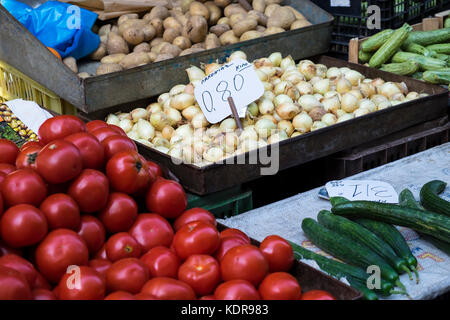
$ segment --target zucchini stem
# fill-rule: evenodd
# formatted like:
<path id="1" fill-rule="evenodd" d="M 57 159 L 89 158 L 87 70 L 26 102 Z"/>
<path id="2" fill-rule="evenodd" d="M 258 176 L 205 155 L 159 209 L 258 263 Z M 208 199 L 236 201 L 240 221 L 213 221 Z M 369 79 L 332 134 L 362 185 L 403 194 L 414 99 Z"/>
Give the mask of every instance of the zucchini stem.
<path id="1" fill-rule="evenodd" d="M 417 269 L 416 270 L 415 266 L 411 265 L 410 268 L 414 273 L 416 278 L 416 284 L 419 284 L 419 275 Z"/>
<path id="2" fill-rule="evenodd" d="M 406 288 L 398 278 L 395 282 L 395 285 L 400 288 L 406 292 Z"/>
<path id="3" fill-rule="evenodd" d="M 389 293 L 390 295 L 395 294 L 399 294 L 409 296 L 409 295 L 406 291 L 400 290 L 391 290 Z"/>
<path id="4" fill-rule="evenodd" d="M 413 280 L 413 277 L 411 272 L 407 267 L 403 265 L 400 269 L 404 271 L 408 274 L 409 280 Z"/>

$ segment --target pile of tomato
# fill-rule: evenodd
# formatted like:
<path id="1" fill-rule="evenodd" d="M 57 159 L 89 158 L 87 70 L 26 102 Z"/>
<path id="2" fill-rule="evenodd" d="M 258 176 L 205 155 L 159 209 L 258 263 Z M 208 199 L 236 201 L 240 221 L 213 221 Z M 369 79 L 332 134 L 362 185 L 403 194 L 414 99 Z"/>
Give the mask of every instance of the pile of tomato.
<path id="1" fill-rule="evenodd" d="M 39 130 L 40 142 L 27 142 L 20 150 L 13 142 L 0 139 L 0 299 L 33 299 L 37 300 L 68 299 L 138 299 L 145 300 L 168 299 L 220 299 L 235 300 L 252 299 L 334 299 L 331 295 L 322 291 L 311 291 L 303 294 L 299 282 L 289 273 L 294 261 L 293 251 L 288 242 L 277 236 L 269 236 L 258 247 L 253 245 L 247 235 L 238 229 L 226 229 L 219 232 L 215 218 L 209 211 L 199 208 L 186 210 L 187 202 L 186 194 L 179 183 L 163 178 L 161 167 L 138 154 L 136 145 L 120 128 L 101 121 L 93 121 L 86 124 L 75 116 L 58 116 L 45 121 Z"/>

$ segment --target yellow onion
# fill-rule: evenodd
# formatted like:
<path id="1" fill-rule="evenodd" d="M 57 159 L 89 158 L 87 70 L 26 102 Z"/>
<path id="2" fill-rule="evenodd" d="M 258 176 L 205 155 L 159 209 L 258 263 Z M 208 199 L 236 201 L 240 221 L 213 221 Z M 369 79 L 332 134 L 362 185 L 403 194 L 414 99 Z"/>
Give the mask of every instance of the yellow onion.
<path id="1" fill-rule="evenodd" d="M 317 130 L 323 128 L 327 126 L 327 124 L 321 121 L 317 121 L 313 122 L 313 123 L 311 127 L 311 131 Z"/>
<path id="2" fill-rule="evenodd" d="M 135 108 L 131 113 L 132 120 L 133 122 L 137 122 L 140 119 L 147 119 L 149 114 L 147 110 L 143 108 Z"/>
<path id="3" fill-rule="evenodd" d="M 169 93 L 171 96 L 175 96 L 179 94 L 184 92 L 186 85 L 180 84 L 179 85 L 175 85 L 169 92 Z"/>
<path id="4" fill-rule="evenodd" d="M 202 112 L 200 108 L 201 107 L 199 107 L 195 105 L 192 105 L 184 109 L 181 113 L 183 117 L 189 121 L 193 120 L 192 119 L 197 113 Z"/>
<path id="5" fill-rule="evenodd" d="M 330 84 L 330 80 L 328 79 L 322 79 L 314 83 L 313 88 L 314 88 L 314 92 L 322 94 L 322 95 L 329 91 Z"/>
<path id="6" fill-rule="evenodd" d="M 382 110 L 388 108 L 392 106 L 392 103 L 389 101 L 382 101 L 384 102 L 380 102 L 377 106 L 377 110 Z"/>
<path id="7" fill-rule="evenodd" d="M 216 162 L 220 160 L 224 155 L 224 153 L 222 149 L 218 147 L 211 147 L 203 153 L 203 158 L 207 161 L 212 162 Z"/>
<path id="8" fill-rule="evenodd" d="M 338 118 L 337 123 L 339 123 L 345 121 L 350 120 L 354 118 L 354 115 L 351 113 L 347 113 L 342 115 Z"/>
<path id="9" fill-rule="evenodd" d="M 195 103 L 195 97 L 192 95 L 185 93 L 181 93 L 171 98 L 173 99 L 171 99 L 170 103 L 171 107 L 181 111 Z"/>
<path id="10" fill-rule="evenodd" d="M 149 114 L 160 111 L 162 111 L 162 106 L 160 104 L 155 102 L 156 103 L 150 103 L 152 104 L 148 105 L 146 109 Z"/>
<path id="11" fill-rule="evenodd" d="M 331 80 L 333 80 L 341 77 L 342 73 L 340 72 L 339 68 L 335 67 L 332 67 L 327 70 L 326 77 L 330 79 Z"/>
<path id="12" fill-rule="evenodd" d="M 247 55 L 242 51 L 235 51 L 229 56 L 228 61 L 239 60 L 237 59 L 247 60 Z"/>
<path id="13" fill-rule="evenodd" d="M 255 125 L 255 129 L 259 136 L 259 137 L 263 138 L 267 138 L 271 136 L 272 130 L 276 129 L 276 125 L 270 120 L 265 118 L 262 118 L 257 121 Z"/>
<path id="14" fill-rule="evenodd" d="M 161 105 L 163 105 L 166 100 L 170 98 L 170 94 L 168 93 L 164 93 L 162 94 L 158 97 L 157 102 Z"/>
<path id="15" fill-rule="evenodd" d="M 278 67 L 280 66 L 282 60 L 282 56 L 280 52 L 275 52 L 271 54 L 270 54 L 268 58 L 271 62 L 273 66 Z"/>
<path id="16" fill-rule="evenodd" d="M 282 103 L 289 102 L 293 102 L 293 101 L 288 95 L 284 94 L 278 94 L 273 100 L 273 104 L 274 102 L 275 107 Z"/>
<path id="17" fill-rule="evenodd" d="M 303 109 L 303 110 L 307 112 L 311 111 L 314 107 L 322 106 L 322 104 L 312 95 L 302 95 L 298 100 L 298 102 Z"/>
<path id="18" fill-rule="evenodd" d="M 326 98 L 322 100 L 322 104 L 324 108 L 327 112 L 332 112 L 330 113 L 336 114 L 336 111 L 341 108 L 341 104 L 338 95 L 335 95 L 329 98 Z"/>
<path id="19" fill-rule="evenodd" d="M 126 133 L 130 132 L 132 130 L 133 124 L 131 120 L 127 119 L 124 119 L 120 121 L 118 125 L 119 125 L 119 127 L 123 129 Z"/>
<path id="20" fill-rule="evenodd" d="M 276 112 L 280 117 L 281 119 L 286 120 L 290 120 L 296 116 L 300 111 L 300 110 L 299 106 L 298 106 L 292 102 L 286 102 L 279 104 L 276 108 Z"/>
<path id="21" fill-rule="evenodd" d="M 164 138 L 168 140 L 170 140 L 174 132 L 174 128 L 171 126 L 168 125 L 164 127 L 161 132 L 163 137 Z"/>
<path id="22" fill-rule="evenodd" d="M 266 98 L 263 98 L 259 100 L 258 105 L 258 109 L 261 114 L 270 114 L 274 112 L 275 107 L 271 100 L 270 100 Z"/>
<path id="23" fill-rule="evenodd" d="M 361 108 L 356 109 L 353 113 L 355 117 L 357 117 L 365 115 L 370 113 L 371 112 L 368 109 L 364 108 L 359 107 Z"/>
<path id="24" fill-rule="evenodd" d="M 395 83 L 391 82 L 385 82 L 380 88 L 380 93 L 389 99 L 395 94 L 400 93 L 402 93 L 400 89 Z"/>
<path id="25" fill-rule="evenodd" d="M 137 130 L 140 138 L 143 139 L 148 140 L 152 139 L 155 135 L 155 130 L 153 126 L 147 120 L 139 119 L 136 125 L 137 126 Z"/>
<path id="26" fill-rule="evenodd" d="M 267 139 L 268 144 L 271 144 L 279 142 L 283 140 L 289 139 L 287 133 L 283 130 L 279 130 L 275 132 Z M 260 145 L 259 147 L 261 147 Z"/>
<path id="27" fill-rule="evenodd" d="M 294 66 L 295 68 L 295 62 L 290 55 L 281 60 L 280 65 L 280 66 L 282 70 L 286 70 L 289 66 Z"/>
<path id="28" fill-rule="evenodd" d="M 118 116 L 114 114 L 109 114 L 106 119 L 106 123 L 115 125 L 119 125 L 121 120 L 120 120 Z"/>
<path id="29" fill-rule="evenodd" d="M 231 131 L 236 130 L 237 126 L 236 121 L 233 119 L 235 118 L 228 118 L 224 120 L 220 123 L 220 128 L 222 132 L 227 132 Z"/>
<path id="30" fill-rule="evenodd" d="M 348 71 L 344 73 L 344 78 L 350 81 L 350 83 L 354 86 L 356 86 L 360 84 L 360 80 L 361 82 L 364 78 L 364 76 L 360 73 L 358 71 L 352 70 L 348 70 Z"/>
<path id="31" fill-rule="evenodd" d="M 313 121 L 311 117 L 306 113 L 302 113 L 298 115 L 292 120 L 292 123 L 294 127 L 298 132 L 303 133 L 309 132 L 313 123 Z"/>
<path id="32" fill-rule="evenodd" d="M 252 103 L 248 105 L 247 110 L 248 113 L 250 113 L 250 115 L 254 117 L 258 116 L 259 112 L 259 107 L 257 103 L 256 102 L 252 102 Z"/>
<path id="33" fill-rule="evenodd" d="M 309 95 L 313 94 L 314 91 L 313 86 L 309 83 L 305 81 L 302 81 L 297 84 L 296 83 L 296 87 L 299 91 L 301 95 Z"/>
<path id="34" fill-rule="evenodd" d="M 195 66 L 192 66 L 187 69 L 186 70 L 190 82 L 194 82 L 196 80 L 201 80 L 206 76 L 203 70 Z"/>
<path id="35" fill-rule="evenodd" d="M 363 99 L 358 102 L 359 108 L 366 109 L 370 112 L 373 112 L 377 110 L 377 108 L 376 104 L 372 101 L 368 99 Z"/>
<path id="36" fill-rule="evenodd" d="M 342 97 L 341 102 L 341 106 L 342 110 L 348 113 L 353 112 L 358 106 L 358 98 L 354 95 L 351 93 L 345 93 Z"/>
<path id="37" fill-rule="evenodd" d="M 193 117 L 192 121 L 192 126 L 195 128 L 201 128 L 206 127 L 209 123 L 206 119 L 206 118 L 202 112 L 198 113 Z"/>
<path id="38" fill-rule="evenodd" d="M 372 83 L 362 83 L 360 86 L 360 90 L 363 96 L 367 98 L 370 97 L 376 93 L 376 90 Z"/>
<path id="39" fill-rule="evenodd" d="M 341 77 L 343 78 L 339 78 L 336 83 L 336 91 L 341 94 L 347 93 L 347 92 L 351 91 L 352 87 L 352 85 L 350 81 L 345 78 Z"/>
<path id="40" fill-rule="evenodd" d="M 153 124 L 151 125 L 157 129 L 155 130 L 161 131 L 164 127 L 168 125 L 168 123 L 166 115 L 162 112 L 155 112 L 150 115 L 150 123 Z"/>
<path id="41" fill-rule="evenodd" d="M 316 67 L 316 75 L 322 78 L 326 77 L 327 73 L 327 67 L 325 65 L 321 64 L 317 64 L 315 65 Z"/>
<path id="42" fill-rule="evenodd" d="M 330 113 L 326 113 L 326 114 L 322 116 L 321 122 L 322 122 L 329 126 L 335 124 L 337 120 L 337 118 L 334 114 Z"/>
<path id="43" fill-rule="evenodd" d="M 167 120 L 169 125 L 174 126 L 175 126 L 181 122 L 182 120 L 182 116 L 180 112 L 176 109 L 172 108 L 166 108 L 164 111 Z"/>
<path id="44" fill-rule="evenodd" d="M 298 66 L 298 70 L 304 75 L 307 80 L 311 80 L 312 78 L 316 76 L 317 72 L 316 67 L 311 61 L 307 61 L 305 60 L 301 62 L 300 62 Z"/>
<path id="45" fill-rule="evenodd" d="M 294 128 L 291 122 L 287 120 L 282 120 L 277 123 L 277 127 L 280 131 L 281 130 L 285 131 L 288 136 L 291 136 L 294 131 Z"/>

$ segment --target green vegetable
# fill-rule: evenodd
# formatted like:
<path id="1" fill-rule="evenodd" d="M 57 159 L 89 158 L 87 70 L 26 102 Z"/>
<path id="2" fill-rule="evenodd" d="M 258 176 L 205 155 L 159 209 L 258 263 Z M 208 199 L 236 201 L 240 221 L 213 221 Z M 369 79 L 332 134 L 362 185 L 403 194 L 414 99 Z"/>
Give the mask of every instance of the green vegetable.
<path id="1" fill-rule="evenodd" d="M 399 280 L 397 272 L 382 258 L 365 246 L 357 243 L 346 237 L 324 227 L 311 218 L 305 218 L 302 222 L 302 229 L 309 239 L 317 246 L 323 250 L 331 254 L 335 257 L 347 263 L 355 265 L 364 268 L 372 265 L 376 265 L 380 268 L 382 277 L 393 282 L 402 289 L 406 289 Z"/>
<path id="2" fill-rule="evenodd" d="M 402 27 L 396 30 L 389 38 L 375 53 L 371 58 L 369 62 L 369 67 L 377 68 L 388 61 L 401 46 L 407 37 L 409 32 L 413 29 L 411 26 L 405 23 Z"/>
<path id="3" fill-rule="evenodd" d="M 444 28 L 450 28 L 450 17 L 448 16 L 445 20 L 444 24 Z"/>
<path id="4" fill-rule="evenodd" d="M 432 49 L 426 48 L 425 47 L 415 43 L 412 43 L 412 42 L 405 45 L 403 45 L 403 49 L 408 52 L 414 53 L 429 57 L 433 57 L 434 56 L 436 52 L 435 53 Z"/>
<path id="5" fill-rule="evenodd" d="M 435 53 L 434 58 L 441 60 L 442 60 L 448 63 L 450 60 L 450 56 L 445 54 L 443 54 Z"/>
<path id="6" fill-rule="evenodd" d="M 408 207 L 413 209 L 424 210 L 424 208 L 419 205 L 416 201 L 413 194 L 412 193 L 409 189 L 405 189 L 401 191 L 399 195 L 399 205 L 404 207 Z"/>
<path id="7" fill-rule="evenodd" d="M 425 71 L 423 74 L 423 79 L 428 82 L 436 84 L 450 84 L 450 71 L 434 70 L 428 70 L 430 71 Z"/>
<path id="8" fill-rule="evenodd" d="M 450 54 L 450 43 L 442 43 L 440 44 L 436 44 L 430 45 L 426 47 L 427 49 L 435 52 L 441 54 Z M 450 31 L 450 28 L 449 29 Z"/>
<path id="9" fill-rule="evenodd" d="M 416 31 L 410 32 L 405 41 L 404 44 L 414 43 L 419 44 L 423 46 L 427 46 L 432 44 L 449 42 L 450 38 L 450 28 L 445 28 L 429 31 Z"/>
<path id="10" fill-rule="evenodd" d="M 423 76 L 423 72 L 416 72 L 410 76 L 413 78 L 419 80 L 423 80 L 422 78 Z"/>
<path id="11" fill-rule="evenodd" d="M 340 197 L 338 196 L 336 197 L 331 197 L 330 200 L 330 204 L 331 202 L 332 206 L 334 206 L 340 203 L 350 202 L 351 201 L 344 197 Z"/>
<path id="12" fill-rule="evenodd" d="M 407 52 L 397 52 L 392 58 L 392 62 L 397 63 L 409 61 L 413 61 L 417 62 L 422 70 L 438 70 L 446 67 L 447 66 L 446 62 L 441 60 L 429 57 L 427 57 L 413 53 Z"/>
<path id="13" fill-rule="evenodd" d="M 412 275 L 407 266 L 407 262 L 403 259 L 397 256 L 393 249 L 386 243 L 372 232 L 358 224 L 348 219 L 330 213 L 330 212 L 324 210 L 319 213 L 317 217 L 319 224 L 327 228 L 351 239 L 357 243 L 364 245 L 376 253 L 391 265 L 397 272 L 402 273 L 406 272 L 412 280 Z"/>
<path id="14" fill-rule="evenodd" d="M 421 237 L 423 237 L 423 239 L 433 244 L 435 247 L 449 255 L 450 255 L 450 244 L 444 242 L 440 240 L 430 236 L 421 234 Z"/>
<path id="15" fill-rule="evenodd" d="M 420 192 L 420 196 L 421 204 L 428 210 L 450 216 L 450 202 L 443 199 L 438 196 L 439 194 L 443 192 L 447 184 L 443 181 L 438 180 L 434 180 L 427 183 L 421 188 Z"/>
<path id="16" fill-rule="evenodd" d="M 368 201 L 353 201 L 346 203 L 338 204 L 331 209 L 333 213 L 350 218 L 366 218 L 408 227 L 440 239 L 450 244 L 450 218 L 446 216 L 432 212 L 402 207 L 394 204 L 379 203 Z"/>
<path id="17" fill-rule="evenodd" d="M 361 50 L 360 50 L 358 54 L 358 58 L 359 62 L 365 63 L 369 61 L 372 55 L 373 54 L 365 52 Z"/>
<path id="18" fill-rule="evenodd" d="M 346 277 L 351 286 L 357 290 L 361 292 L 365 299 L 366 300 L 378 300 L 378 295 L 373 291 L 369 289 L 368 288 L 364 282 L 358 279 L 350 277 Z"/>
<path id="19" fill-rule="evenodd" d="M 419 67 L 418 63 L 412 60 L 410 60 L 400 63 L 396 63 L 384 64 L 380 69 L 380 70 L 389 72 L 400 75 L 410 75 L 418 71 Z"/>
<path id="20" fill-rule="evenodd" d="M 390 29 L 386 29 L 384 30 L 379 32 L 373 35 L 366 40 L 362 42 L 361 46 L 361 50 L 364 52 L 368 53 L 369 52 L 373 52 L 380 48 L 389 38 L 394 32 L 394 30 Z"/>

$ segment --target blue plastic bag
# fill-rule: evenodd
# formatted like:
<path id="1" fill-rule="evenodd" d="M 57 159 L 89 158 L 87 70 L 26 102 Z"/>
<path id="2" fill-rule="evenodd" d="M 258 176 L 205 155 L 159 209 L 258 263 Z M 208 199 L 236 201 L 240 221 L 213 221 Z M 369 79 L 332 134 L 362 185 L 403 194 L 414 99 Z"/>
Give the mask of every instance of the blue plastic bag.
<path id="1" fill-rule="evenodd" d="M 70 4 L 53 1 L 47 2 L 34 9 L 25 4 L 15 0 L 0 0 L 1 4 L 19 21 L 46 46 L 55 49 L 60 54 L 62 58 L 69 56 L 79 59 L 88 55 L 97 49 L 100 43 L 100 39 L 98 35 L 92 32 L 91 29 L 97 18 L 97 14 Z"/>

